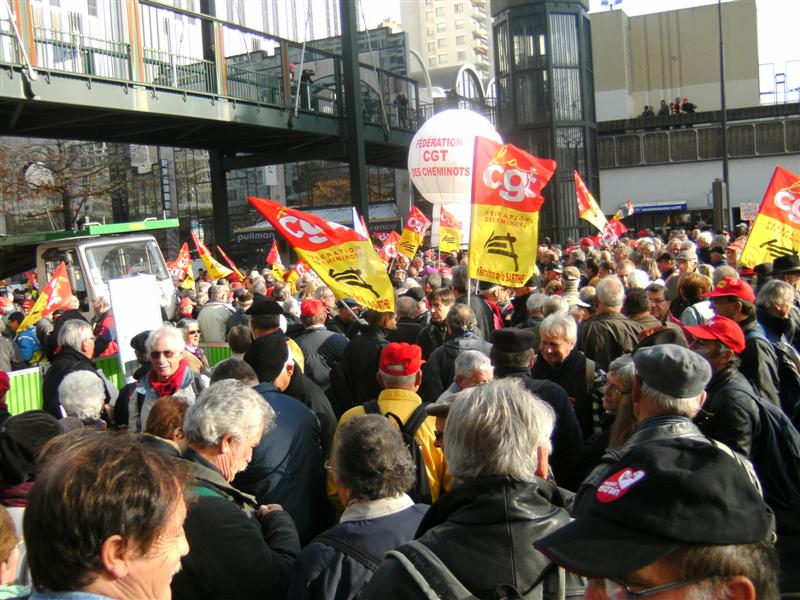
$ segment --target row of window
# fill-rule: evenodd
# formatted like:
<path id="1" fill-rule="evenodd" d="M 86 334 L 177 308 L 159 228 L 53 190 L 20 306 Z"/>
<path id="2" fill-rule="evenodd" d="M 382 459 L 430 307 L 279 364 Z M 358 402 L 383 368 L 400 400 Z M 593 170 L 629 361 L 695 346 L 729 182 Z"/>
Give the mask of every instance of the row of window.
<path id="1" fill-rule="evenodd" d="M 446 6 L 437 6 L 434 10 L 430 10 L 426 11 L 426 18 L 428 21 L 432 21 L 434 17 L 441 17 L 446 16 Z M 457 3 L 453 5 L 453 13 L 458 14 L 464 13 L 464 3 Z"/>
<path id="2" fill-rule="evenodd" d="M 435 41 L 429 41 L 427 46 L 429 52 L 434 51 L 438 48 L 441 49 L 446 48 L 448 44 L 446 43 L 448 42 L 447 38 L 440 38 Z M 460 35 L 456 37 L 456 45 L 461 46 L 465 45 L 465 35 Z"/>

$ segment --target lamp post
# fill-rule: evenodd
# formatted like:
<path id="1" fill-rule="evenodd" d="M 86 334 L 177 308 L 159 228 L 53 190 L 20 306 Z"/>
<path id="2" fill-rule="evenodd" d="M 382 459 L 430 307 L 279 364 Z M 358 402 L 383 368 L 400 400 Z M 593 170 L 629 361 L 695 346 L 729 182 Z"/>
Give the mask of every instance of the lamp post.
<path id="1" fill-rule="evenodd" d="M 726 207 L 725 216 L 729 229 L 733 231 L 733 221 L 730 200 L 729 169 L 727 145 L 727 125 L 725 83 L 724 46 L 722 19 L 722 1 L 718 0 L 719 53 L 720 75 L 721 124 L 722 132 L 721 142 L 722 158 L 722 179 L 724 184 L 725 204 Z"/>

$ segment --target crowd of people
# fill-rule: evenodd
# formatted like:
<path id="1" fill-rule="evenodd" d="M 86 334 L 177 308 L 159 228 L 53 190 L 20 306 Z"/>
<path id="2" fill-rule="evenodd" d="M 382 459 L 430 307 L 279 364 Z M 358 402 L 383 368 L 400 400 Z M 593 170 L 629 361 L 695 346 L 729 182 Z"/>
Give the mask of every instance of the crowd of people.
<path id="1" fill-rule="evenodd" d="M 654 110 L 654 107 L 646 104 L 639 118 L 650 118 L 668 116 L 676 116 L 682 114 L 692 114 L 696 112 L 697 106 L 686 97 L 676 97 L 673 101 L 668 104 L 664 99 L 661 99 L 657 114 Z"/>
<path id="2" fill-rule="evenodd" d="M 518 289 L 469 279 L 465 255 L 422 252 L 410 259 L 400 255 L 387 266 L 396 294 L 394 312 L 365 311 L 349 298 L 339 298 L 312 272 L 293 285 L 274 278 L 272 269 L 252 270 L 243 281 L 209 280 L 202 272 L 194 289 L 182 291 L 176 319 L 131 340 L 139 363 L 132 382 L 118 391 L 93 361 L 118 350 L 114 322 L 123 319 L 103 298 L 96 300 L 94 324 L 75 306 L 19 332 L 29 298 L 24 292 L 5 298 L 0 361 L 0 400 L 13 384 L 5 371 L 38 364 L 43 368 L 43 409 L 13 414 L 0 402 L 0 598 L 346 599 L 511 598 L 774 598 L 800 589 L 794 567 L 800 560 L 800 468 L 797 384 L 790 367 L 800 348 L 800 256 L 784 256 L 750 270 L 737 264 L 746 230 L 730 235 L 702 231 L 640 232 L 606 248 L 590 238 L 538 246 L 537 272 Z M 211 365 L 202 344 L 228 343 L 231 357 Z"/>

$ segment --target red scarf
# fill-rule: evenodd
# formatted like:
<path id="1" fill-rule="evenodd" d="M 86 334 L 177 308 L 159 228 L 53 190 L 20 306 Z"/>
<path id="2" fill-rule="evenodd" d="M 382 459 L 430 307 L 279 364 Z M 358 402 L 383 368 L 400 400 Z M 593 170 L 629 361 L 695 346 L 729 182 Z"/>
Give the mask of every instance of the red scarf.
<path id="1" fill-rule="evenodd" d="M 8 507 L 27 507 L 27 496 L 30 489 L 33 485 L 34 481 L 28 481 L 15 485 L 8 485 L 4 482 L 0 483 L 0 505 Z"/>
<path id="2" fill-rule="evenodd" d="M 187 361 L 182 358 L 175 372 L 165 381 L 158 380 L 155 373 L 155 369 L 151 369 L 149 377 L 149 383 L 158 398 L 165 396 L 172 395 L 181 389 L 185 372 L 188 367 Z"/>

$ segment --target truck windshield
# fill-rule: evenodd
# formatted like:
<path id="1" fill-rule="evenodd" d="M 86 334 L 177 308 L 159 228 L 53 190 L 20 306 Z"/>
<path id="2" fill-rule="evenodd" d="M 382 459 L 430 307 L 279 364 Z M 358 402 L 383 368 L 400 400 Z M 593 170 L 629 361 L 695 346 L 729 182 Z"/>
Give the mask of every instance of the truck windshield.
<path id="1" fill-rule="evenodd" d="M 159 281 L 169 279 L 169 275 L 158 247 L 155 241 L 150 241 L 121 242 L 117 244 L 105 244 L 97 246 L 85 247 L 85 253 L 89 269 L 93 280 L 98 282 L 105 282 L 111 279 L 127 277 L 142 274 L 154 274 Z"/>

